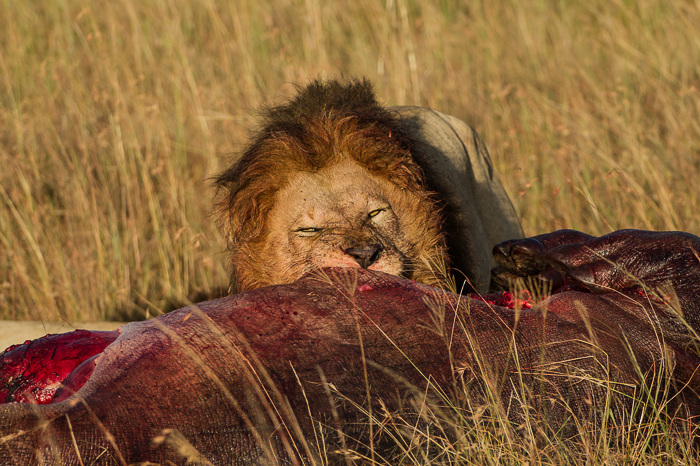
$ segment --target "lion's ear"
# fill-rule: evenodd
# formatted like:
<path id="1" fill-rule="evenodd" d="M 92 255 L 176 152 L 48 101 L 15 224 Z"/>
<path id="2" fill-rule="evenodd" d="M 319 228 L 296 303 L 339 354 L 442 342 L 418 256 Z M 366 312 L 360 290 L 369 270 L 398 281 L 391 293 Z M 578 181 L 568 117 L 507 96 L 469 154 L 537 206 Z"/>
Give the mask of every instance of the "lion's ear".
<path id="1" fill-rule="evenodd" d="M 226 239 L 228 244 L 229 248 L 233 247 L 238 244 L 247 240 L 249 235 L 246 230 L 250 230 L 250 225 L 245 225 L 249 222 L 244 221 L 241 217 L 245 213 L 240 211 L 236 211 L 235 207 L 231 207 L 221 214 L 217 222 L 220 230 Z"/>
<path id="2" fill-rule="evenodd" d="M 232 226 L 232 222 L 234 222 L 234 215 L 231 206 L 230 193 L 228 193 L 224 196 L 217 192 L 216 198 L 211 214 L 214 218 L 217 227 L 224 238 L 230 243 L 233 230 Z"/>
<path id="3" fill-rule="evenodd" d="M 229 196 L 229 200 L 224 204 L 225 208 L 221 210 L 217 222 L 224 235 L 229 243 L 229 247 L 259 241 L 266 233 L 266 227 L 269 214 L 274 206 L 276 189 L 268 186 L 261 186 L 256 189 L 249 187 Z"/>

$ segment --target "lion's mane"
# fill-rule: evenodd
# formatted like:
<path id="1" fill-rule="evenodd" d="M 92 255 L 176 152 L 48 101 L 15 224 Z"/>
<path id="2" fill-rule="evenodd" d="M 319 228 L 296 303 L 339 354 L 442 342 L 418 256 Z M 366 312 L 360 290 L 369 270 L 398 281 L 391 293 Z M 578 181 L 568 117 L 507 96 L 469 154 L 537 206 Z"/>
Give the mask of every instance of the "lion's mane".
<path id="1" fill-rule="evenodd" d="M 236 163 L 216 177 L 217 198 L 214 213 L 227 241 L 231 272 L 231 292 L 239 292 L 271 284 L 264 273 L 267 215 L 277 201 L 276 194 L 293 174 L 303 171 L 316 172 L 349 156 L 372 173 L 387 179 L 400 188 L 418 195 L 421 205 L 415 206 L 415 214 L 423 216 L 421 231 L 416 233 L 413 269 L 410 279 L 435 284 L 435 265 L 447 266 L 447 257 L 444 250 L 444 240 L 440 231 L 442 220 L 435 195 L 427 189 L 421 169 L 410 154 L 414 140 L 399 120 L 377 102 L 371 83 L 365 79 L 316 81 L 300 89 L 295 97 L 283 105 L 267 107 L 261 111 L 261 126 Z"/>

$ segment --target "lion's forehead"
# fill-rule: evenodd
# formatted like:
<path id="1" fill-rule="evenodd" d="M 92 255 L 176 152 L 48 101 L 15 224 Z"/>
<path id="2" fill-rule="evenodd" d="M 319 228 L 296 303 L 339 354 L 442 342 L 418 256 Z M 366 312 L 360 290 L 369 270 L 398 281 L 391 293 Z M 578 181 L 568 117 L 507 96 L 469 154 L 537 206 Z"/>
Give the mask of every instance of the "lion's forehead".
<path id="1" fill-rule="evenodd" d="M 303 172 L 293 175 L 288 182 L 278 193 L 278 202 L 271 216 L 283 218 L 289 222 L 302 221 L 327 221 L 337 217 L 350 220 L 357 215 L 362 215 L 371 210 L 390 207 L 390 193 L 397 188 L 387 180 L 375 176 L 356 163 L 349 162 L 335 165 L 314 173 Z"/>

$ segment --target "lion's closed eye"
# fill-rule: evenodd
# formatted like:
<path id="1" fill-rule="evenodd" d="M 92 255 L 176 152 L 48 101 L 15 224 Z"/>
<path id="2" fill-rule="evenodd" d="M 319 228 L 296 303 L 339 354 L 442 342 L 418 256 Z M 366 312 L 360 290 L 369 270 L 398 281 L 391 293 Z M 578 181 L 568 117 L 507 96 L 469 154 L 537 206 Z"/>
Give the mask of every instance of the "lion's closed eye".
<path id="1" fill-rule="evenodd" d="M 298 233 L 307 234 L 314 234 L 318 233 L 322 231 L 322 228 L 312 227 L 305 227 L 294 230 Z"/>

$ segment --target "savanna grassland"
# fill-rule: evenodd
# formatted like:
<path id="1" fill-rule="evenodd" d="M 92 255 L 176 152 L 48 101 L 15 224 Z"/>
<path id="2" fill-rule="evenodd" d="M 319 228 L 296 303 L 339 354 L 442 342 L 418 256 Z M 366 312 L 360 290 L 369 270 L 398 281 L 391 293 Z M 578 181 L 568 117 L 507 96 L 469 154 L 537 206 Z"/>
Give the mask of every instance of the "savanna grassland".
<path id="1" fill-rule="evenodd" d="M 700 4 L 691 1 L 477 2 L 400 0 L 343 2 L 310 0 L 185 2 L 180 0 L 67 2 L 7 1 L 0 3 L 0 232 L 0 319 L 83 320 L 133 318 L 226 289 L 224 243 L 208 214 L 213 193 L 209 179 L 228 164 L 243 145 L 260 104 L 277 101 L 314 76 L 369 76 L 384 103 L 430 106 L 468 121 L 484 138 L 529 235 L 566 227 L 598 234 L 621 228 L 676 229 L 700 233 L 700 65 Z"/>
<path id="2" fill-rule="evenodd" d="M 700 2 L 691 0 L 489 1 L 426 0 L 340 1 L 300 0 L 204 0 L 2 1 L 0 10 L 0 319 L 32 319 L 77 321 L 143 318 L 192 300 L 224 293 L 227 286 L 223 241 L 209 212 L 212 198 L 211 177 L 230 164 L 254 125 L 256 107 L 289 96 L 297 85 L 320 76 L 366 76 L 372 80 L 384 104 L 429 106 L 467 121 L 481 134 L 529 235 L 570 227 L 598 235 L 621 228 L 700 231 Z M 500 418 L 488 422 L 478 416 L 446 420 L 426 408 L 427 431 L 395 418 L 392 422 L 397 437 L 413 428 L 415 443 L 406 443 L 405 464 L 429 464 L 436 450 L 445 463 L 511 464 L 606 463 L 687 464 L 693 461 L 693 432 L 676 437 L 652 408 L 651 422 L 640 431 L 622 419 L 605 418 L 622 434 L 593 429 L 573 445 L 542 439 L 536 423 L 513 426 Z"/>

